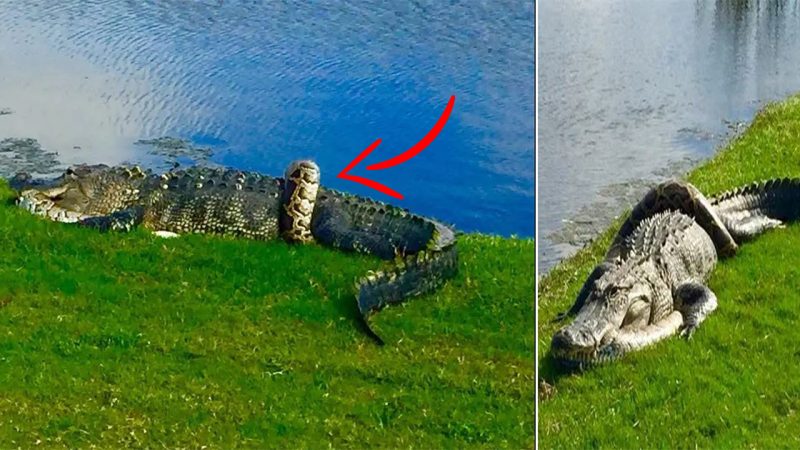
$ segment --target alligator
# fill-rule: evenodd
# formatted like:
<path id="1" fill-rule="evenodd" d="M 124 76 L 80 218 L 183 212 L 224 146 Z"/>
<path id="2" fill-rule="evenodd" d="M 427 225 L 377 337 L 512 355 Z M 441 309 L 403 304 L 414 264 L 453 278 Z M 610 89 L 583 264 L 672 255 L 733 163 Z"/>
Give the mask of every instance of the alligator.
<path id="1" fill-rule="evenodd" d="M 784 226 L 785 222 L 800 219 L 800 179 L 785 178 L 756 183 L 708 198 L 690 183 L 674 180 L 667 181 L 650 190 L 636 206 L 621 227 L 602 261 L 590 274 L 569 310 L 556 316 L 556 321 L 575 315 L 574 321 L 556 332 L 551 343 L 551 354 L 562 366 L 581 369 L 615 360 L 627 354 L 677 334 L 689 339 L 708 315 L 717 308 L 717 297 L 705 284 L 720 257 L 731 257 L 737 252 L 739 245 L 770 229 Z"/>
<path id="2" fill-rule="evenodd" d="M 320 170 L 313 161 L 303 160 L 290 163 L 283 178 L 230 169 L 195 167 L 158 174 L 137 166 L 77 165 L 69 168 L 60 176 L 51 180 L 36 179 L 25 173 L 18 173 L 9 183 L 17 192 L 17 204 L 29 212 L 56 221 L 73 223 L 103 231 L 126 231 L 141 226 L 163 237 L 172 237 L 184 233 L 198 233 L 226 235 L 259 240 L 283 239 L 295 243 L 317 243 L 341 250 L 370 254 L 391 262 L 384 270 L 370 271 L 355 282 L 357 307 L 367 333 L 379 343 L 384 341 L 370 329 L 367 318 L 387 306 L 437 289 L 457 272 L 456 234 L 452 228 L 439 222 L 378 201 L 326 188 L 320 185 Z"/>

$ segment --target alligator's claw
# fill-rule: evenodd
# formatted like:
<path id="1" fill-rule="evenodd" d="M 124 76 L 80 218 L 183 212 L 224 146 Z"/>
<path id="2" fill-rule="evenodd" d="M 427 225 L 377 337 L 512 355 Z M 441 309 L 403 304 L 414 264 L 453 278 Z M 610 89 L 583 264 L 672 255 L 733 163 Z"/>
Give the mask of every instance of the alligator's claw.
<path id="1" fill-rule="evenodd" d="M 681 337 L 686 339 L 687 340 L 691 340 L 694 334 L 698 327 L 698 325 L 690 324 L 692 325 L 685 325 L 681 327 L 680 331 L 680 335 Z"/>

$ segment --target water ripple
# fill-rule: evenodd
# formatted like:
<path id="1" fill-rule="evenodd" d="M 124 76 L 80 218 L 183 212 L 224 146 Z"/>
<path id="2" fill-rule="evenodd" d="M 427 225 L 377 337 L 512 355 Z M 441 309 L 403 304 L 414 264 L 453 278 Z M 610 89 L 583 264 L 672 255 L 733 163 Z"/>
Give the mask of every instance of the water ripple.
<path id="1" fill-rule="evenodd" d="M 658 171 L 688 158 L 692 162 L 710 156 L 727 134 L 727 122 L 749 121 L 759 105 L 796 92 L 800 86 L 800 46 L 800 2 L 793 0 L 762 2 L 756 0 L 647 2 L 598 0 L 594 2 L 540 1 L 540 13 L 548 19 L 540 22 L 539 121 L 540 204 L 540 268 L 547 268 L 576 250 L 596 230 L 603 228 L 628 205 L 628 190 L 618 186 L 648 184 L 664 178 Z M 591 228 L 577 231 L 574 223 L 592 223 Z"/>
<path id="2" fill-rule="evenodd" d="M 311 4 L 281 1 L 77 1 L 44 2 L 0 0 L 0 68 L 15 61 L 14 72 L 0 71 L 0 108 L 12 108 L 16 114 L 0 117 L 0 137 L 34 138 L 68 162 L 150 161 L 139 141 L 171 136 L 213 148 L 212 162 L 280 174 L 287 162 L 298 157 L 315 157 L 325 173 L 335 173 L 375 138 L 384 139 L 374 159 L 390 157 L 411 145 L 429 129 L 451 94 L 457 94 L 456 110 L 442 135 L 416 161 L 374 175 L 406 195 L 404 206 L 445 219 L 464 229 L 507 234 L 533 235 L 533 4 L 526 1 L 504 1 L 324 2 Z M 332 186 L 374 196 L 371 190 L 331 177 L 324 179 Z"/>

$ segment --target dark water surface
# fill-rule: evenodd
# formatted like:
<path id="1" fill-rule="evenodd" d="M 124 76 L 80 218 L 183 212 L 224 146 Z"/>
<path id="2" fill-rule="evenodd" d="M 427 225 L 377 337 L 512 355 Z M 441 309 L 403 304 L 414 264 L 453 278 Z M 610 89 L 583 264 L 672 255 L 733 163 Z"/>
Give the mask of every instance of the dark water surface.
<path id="1" fill-rule="evenodd" d="M 407 199 L 394 203 L 453 223 L 464 230 L 533 236 L 534 226 L 533 110 L 534 5 L 525 1 L 378 1 L 313 3 L 272 1 L 10 1 L 0 0 L 0 149 L 0 176 L 22 169 L 44 172 L 56 165 L 84 162 L 141 162 L 156 167 L 176 158 L 184 163 L 191 159 L 280 175 L 292 159 L 313 158 L 321 165 L 325 185 L 388 200 L 393 200 L 358 184 L 335 178 L 335 174 L 378 137 L 384 142 L 365 162 L 369 164 L 385 160 L 410 147 L 432 127 L 452 94 L 457 96 L 454 112 L 439 138 L 417 158 L 399 167 L 377 172 L 356 169 L 355 174 L 370 177 L 404 194 Z"/>
<path id="2" fill-rule="evenodd" d="M 642 195 L 648 184 L 685 171 L 694 163 L 706 158 L 764 104 L 800 90 L 800 7 L 797 1 L 694 1 L 690 0 L 656 1 L 615 0 L 579 1 L 542 0 L 539 4 L 539 199 L 539 265 L 546 269 L 574 251 Z"/>

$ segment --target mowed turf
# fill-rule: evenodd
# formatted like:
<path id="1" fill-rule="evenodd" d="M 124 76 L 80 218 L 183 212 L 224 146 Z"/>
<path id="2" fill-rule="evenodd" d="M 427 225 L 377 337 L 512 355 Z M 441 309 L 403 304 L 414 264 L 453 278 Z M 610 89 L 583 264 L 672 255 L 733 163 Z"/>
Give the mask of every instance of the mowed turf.
<path id="1" fill-rule="evenodd" d="M 372 257 L 346 254 L 313 245 L 303 246 L 199 236 L 162 240 L 141 230 L 128 234 L 106 234 L 38 219 L 9 204 L 13 193 L 0 181 L 0 448 L 66 447 L 129 448 L 328 448 L 531 448 L 534 440 L 534 241 L 464 234 L 460 239 L 460 273 L 441 290 L 379 313 L 371 321 L 388 344 L 378 348 L 357 326 L 353 281 L 368 270 L 380 268 L 383 262 Z"/>
<path id="2" fill-rule="evenodd" d="M 771 231 L 742 246 L 736 257 L 720 262 L 708 283 L 719 299 L 719 307 L 702 325 L 690 342 L 674 337 L 610 365 L 576 374 L 566 374 L 557 369 L 548 354 L 551 336 L 562 324 L 550 323 L 558 311 L 568 309 L 592 267 L 599 262 L 620 222 L 591 245 L 557 267 L 540 281 L 539 308 L 539 348 L 540 376 L 557 387 L 554 397 L 540 402 L 540 444 L 542 448 L 773 448 L 800 448 L 800 265 L 800 224 Z M 763 108 L 747 131 L 709 161 L 689 174 L 687 179 L 708 195 L 763 179 L 800 176 L 800 96 Z"/>

